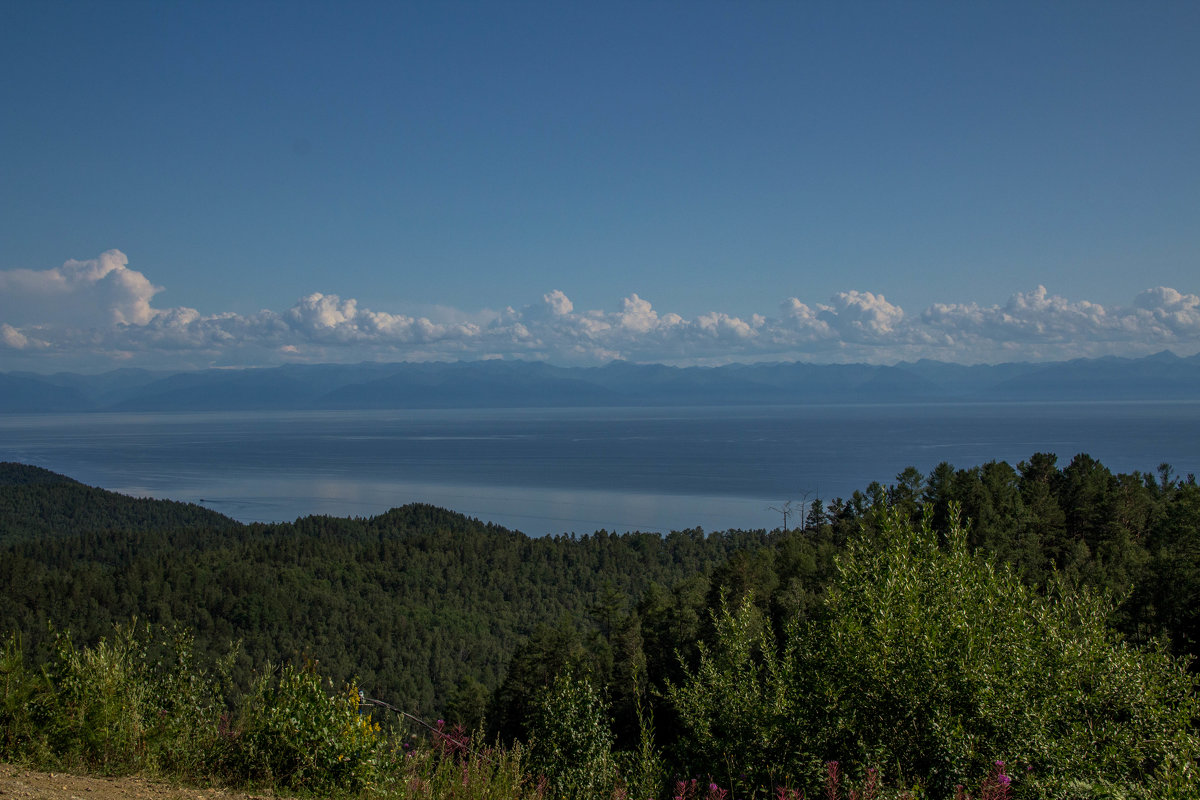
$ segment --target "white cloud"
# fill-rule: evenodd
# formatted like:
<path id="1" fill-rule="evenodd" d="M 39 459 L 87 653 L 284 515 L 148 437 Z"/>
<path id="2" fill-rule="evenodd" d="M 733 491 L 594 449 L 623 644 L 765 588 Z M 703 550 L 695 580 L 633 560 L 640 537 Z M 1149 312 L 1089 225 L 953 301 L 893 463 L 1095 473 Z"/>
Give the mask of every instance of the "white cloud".
<path id="1" fill-rule="evenodd" d="M 1200 335 L 1200 297 L 1194 294 L 1183 294 L 1174 289 L 1166 287 L 1157 287 L 1140 293 L 1134 300 L 1134 309 L 1130 316 L 1136 319 L 1137 323 L 1153 330 L 1160 338 L 1195 338 Z"/>
<path id="2" fill-rule="evenodd" d="M 828 322 L 820 317 L 819 313 L 793 296 L 781 304 L 781 318 L 779 326 L 774 335 L 779 344 L 819 341 L 832 338 L 834 333 Z"/>
<path id="3" fill-rule="evenodd" d="M 555 289 L 543 296 L 543 300 L 546 305 L 554 316 L 565 316 L 571 313 L 574 309 L 573 304 L 561 290 Z"/>
<path id="4" fill-rule="evenodd" d="M 29 338 L 8 324 L 0 324 L 0 341 L 6 346 L 13 349 L 23 349 L 29 346 L 30 343 Z"/>
<path id="5" fill-rule="evenodd" d="M 1195 352 L 1200 343 L 1200 298 L 1165 287 L 1150 289 L 1138 295 L 1130 307 L 1106 307 L 1087 301 L 1073 301 L 1050 294 L 1040 285 L 1032 292 L 1015 294 L 1005 305 L 984 307 L 974 304 L 934 304 L 922 314 L 922 323 L 948 337 L 964 350 L 1001 348 L 1011 353 L 1027 349 L 1060 357 L 1103 354 L 1111 352 L 1134 355 L 1171 347 L 1187 353 Z"/>
<path id="6" fill-rule="evenodd" d="M 863 292 L 852 290 L 838 293 L 832 298 L 830 304 L 819 306 L 819 316 L 847 339 L 855 341 L 885 340 L 895 335 L 904 318 L 902 308 L 887 302 L 882 294 L 876 295 L 869 291 Z"/>
<path id="7" fill-rule="evenodd" d="M 320 332 L 353 329 L 353 321 L 357 315 L 357 301 L 353 299 L 342 301 L 337 295 L 324 295 L 320 293 L 314 293 L 299 299 L 297 303 L 285 313 L 284 317 L 298 329 L 315 333 Z"/>
<path id="8" fill-rule="evenodd" d="M 774 317 L 754 313 L 745 319 L 716 309 L 690 318 L 657 308 L 634 292 L 619 301 L 616 310 L 580 310 L 560 288 L 549 291 L 536 302 L 519 309 L 467 311 L 432 305 L 434 319 L 362 307 L 357 299 L 313 291 L 286 310 L 204 315 L 189 307 L 154 308 L 151 301 L 159 291 L 141 272 L 129 269 L 125 255 L 113 249 L 90 261 L 70 261 L 54 269 L 0 271 L 0 367 L 76 368 L 120 361 L 157 366 L 201 366 L 209 363 L 266 364 L 290 360 L 323 361 L 465 359 L 515 357 L 570 363 L 601 363 L 615 358 L 676 363 L 717 363 L 762 360 L 864 361 L 877 363 L 924 357 L 964 362 L 1049 359 L 1110 354 L 1139 355 L 1170 347 L 1185 356 L 1200 350 L 1200 297 L 1163 286 L 1145 290 L 1125 308 L 1054 296 L 1043 287 L 1011 296 L 1004 304 L 938 303 L 911 315 L 879 294 L 861 290 L 841 291 L 824 303 L 807 303 L 789 296 Z"/>
<path id="9" fill-rule="evenodd" d="M 735 341 L 749 341 L 758 334 L 754 322 L 758 322 L 760 326 L 765 323 L 765 319 L 760 317 L 749 323 L 738 318 L 719 312 L 712 312 L 698 317 L 695 322 L 695 328 L 709 337 L 716 339 L 729 339 Z M 677 324 L 683 324 L 681 318 Z"/>
<path id="10" fill-rule="evenodd" d="M 653 330 L 658 326 L 658 314 L 653 309 L 650 303 L 642 299 L 635 293 L 622 300 L 622 310 L 619 316 L 619 325 L 626 330 L 643 334 Z"/>
<path id="11" fill-rule="evenodd" d="M 143 274 L 127 268 L 128 260 L 124 253 L 114 249 L 101 254 L 98 258 L 83 261 L 69 260 L 60 267 L 39 271 L 23 269 L 0 272 L 0 318 L 11 324 L 42 324 L 57 323 L 81 325 L 116 323 L 143 325 L 149 322 L 155 314 L 150 304 L 152 297 L 162 289 L 154 286 Z"/>

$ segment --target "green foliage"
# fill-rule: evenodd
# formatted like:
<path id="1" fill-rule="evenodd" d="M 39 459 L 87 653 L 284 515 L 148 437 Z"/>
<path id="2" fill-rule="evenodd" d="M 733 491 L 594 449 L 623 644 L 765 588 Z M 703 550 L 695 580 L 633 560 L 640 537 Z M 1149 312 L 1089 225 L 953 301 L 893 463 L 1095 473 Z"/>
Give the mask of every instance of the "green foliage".
<path id="1" fill-rule="evenodd" d="M 154 674 L 157 712 L 152 740 L 156 770 L 165 774 L 197 780 L 206 780 L 221 771 L 219 726 L 233 693 L 230 671 L 239 651 L 235 649 L 218 659 L 211 670 L 201 665 L 195 656 L 192 632 L 176 627 L 157 649 L 161 652 Z"/>
<path id="2" fill-rule="evenodd" d="M 174 529 L 231 528 L 238 525 L 234 520 L 195 504 L 128 497 L 81 484 L 67 477 L 37 467 L 0 461 L 0 545 L 31 537 L 52 538 L 82 530 L 97 531 L 144 531 Z"/>
<path id="3" fill-rule="evenodd" d="M 448 755 L 445 749 L 434 747 L 389 750 L 381 763 L 379 781 L 370 796 L 411 800 L 544 800 L 547 792 L 545 781 L 530 779 L 523 748 L 518 744 L 508 748 L 458 749 Z"/>
<path id="4" fill-rule="evenodd" d="M 982 770 L 994 758 L 1029 766 L 1043 784 L 1083 776 L 1135 782 L 1165 778 L 1200 752 L 1200 743 L 1191 729 L 1198 710 L 1192 681 L 1179 663 L 1161 652 L 1129 648 L 1104 624 L 1112 608 L 1089 591 L 1055 583 L 1044 597 L 1025 587 L 1010 570 L 967 552 L 965 529 L 952 524 L 944 550 L 932 529 L 893 518 L 878 538 L 853 542 L 841 563 L 842 575 L 829 595 L 830 627 L 808 666 L 830 745 L 860 758 L 897 764 L 905 777 L 925 776 L 943 790 Z"/>
<path id="5" fill-rule="evenodd" d="M 32 670 L 26 660 L 21 636 L 14 633 L 6 639 L 0 662 L 0 759 L 17 761 L 24 760 L 39 762 L 47 760 L 49 747 L 44 729 L 39 720 L 46 715 L 38 713 L 48 692 L 49 679 L 39 671 Z"/>
<path id="6" fill-rule="evenodd" d="M 884 765 L 904 782 L 924 781 L 937 796 L 947 796 L 970 776 L 985 774 L 995 758 L 1030 768 L 1029 783 L 1055 792 L 1072 779 L 1092 779 L 1122 785 L 1166 785 L 1196 779 L 1194 761 L 1200 750 L 1194 727 L 1198 710 L 1193 678 L 1166 652 L 1129 647 L 1104 624 L 1112 608 L 1090 592 L 1055 584 L 1045 596 L 1032 591 L 1007 568 L 968 553 L 964 528 L 952 523 L 943 546 L 928 522 L 917 527 L 898 514 L 885 518 L 878 533 L 853 540 L 839 563 L 840 575 L 827 596 L 828 617 L 820 624 L 790 625 L 779 647 L 750 605 L 717 614 L 715 645 L 702 651 L 699 666 L 669 693 L 685 724 L 693 764 L 724 762 L 730 775 L 745 769 L 761 787 L 788 777 L 811 776 L 815 765 L 837 753 L 855 769 Z"/>
<path id="7" fill-rule="evenodd" d="M 245 696 L 232 696 L 234 712 L 228 713 L 223 699 L 230 685 L 220 663 L 211 671 L 196 665 L 187 633 L 161 634 L 133 624 L 120 627 L 94 647 L 76 647 L 66 635 L 57 639 L 54 661 L 45 672 L 30 669 L 19 638 L 10 635 L 0 661 L 0 689 L 4 690 L 0 758 L 46 769 L 159 775 L 186 781 L 303 792 L 324 796 L 363 796 L 452 800 L 541 800 L 545 788 L 528 778 L 522 747 L 470 749 L 466 740 L 437 734 L 431 744 L 414 746 L 398 732 L 386 733 L 368 716 L 359 713 L 358 693 L 352 685 L 337 693 L 312 665 L 268 670 Z"/>
<path id="8" fill-rule="evenodd" d="M 78 648 L 67 634 L 56 635 L 52 660 L 40 669 L 31 668 L 19 637 L 9 637 L 0 664 L 3 687 L 3 745 L 0 757 L 111 774 L 147 772 L 202 779 L 211 774 L 216 727 L 228 683 L 199 668 L 192 657 L 190 635 L 184 632 L 155 636 L 145 627 L 132 623 L 118 627 L 92 647 Z"/>
<path id="9" fill-rule="evenodd" d="M 750 788 L 796 784 L 799 774 L 817 768 L 821 761 L 798 765 L 793 757 L 796 743 L 786 736 L 800 699 L 791 692 L 791 661 L 779 656 L 774 635 L 750 596 L 733 612 L 724 604 L 713 614 L 714 634 L 712 645 L 701 644 L 698 665 L 681 683 L 667 683 L 667 695 L 678 713 L 685 732 L 679 753 L 684 762 L 705 773 L 717 772 L 739 793 Z"/>
<path id="10" fill-rule="evenodd" d="M 636 703 L 636 715 L 638 722 L 639 735 L 636 747 L 632 750 L 614 753 L 614 759 L 625 784 L 626 796 L 638 800 L 651 800 L 660 795 L 668 774 L 664 756 L 655 744 L 655 731 L 652 711 L 643 704 L 639 694 Z"/>
<path id="11" fill-rule="evenodd" d="M 327 691 L 312 663 L 301 668 L 289 665 L 275 672 L 270 670 L 259 679 L 242 705 L 236 725 L 221 745 L 224 766 L 244 782 L 253 785 L 262 784 L 321 792 L 337 789 L 356 791 L 368 787 L 377 772 L 380 742 L 379 727 L 368 715 L 359 713 L 359 690 L 352 685 L 335 695 Z"/>
<path id="12" fill-rule="evenodd" d="M 787 785 L 820 793 L 832 759 L 843 762 L 842 787 L 875 785 L 925 782 L 935 798 L 961 780 L 979 796 L 996 757 L 1013 763 L 1016 795 L 1058 797 L 1194 797 L 1195 706 L 1192 682 L 1159 641 L 1186 655 L 1200 653 L 1200 487 L 1171 473 L 1115 475 L 1083 454 L 1061 469 L 1053 454 L 1036 454 L 1015 469 L 1000 461 L 962 470 L 941 463 L 925 479 L 913 468 L 850 497 L 809 506 L 804 528 L 782 531 L 565 536 L 533 539 L 429 506 L 410 505 L 371 519 L 308 518 L 289 525 L 241 526 L 192 507 L 121 497 L 18 465 L 0 466 L 0 631 L 14 631 L 0 659 L 2 756 L 8 758 L 111 772 L 134 770 L 237 783 L 249 780 L 324 792 L 316 764 L 330 765 L 328 791 L 366 790 L 410 796 L 450 792 L 460 756 L 419 748 L 406 754 L 382 731 L 371 755 L 337 740 L 349 711 L 328 690 L 357 674 L 366 692 L 421 714 L 476 726 L 483 720 L 508 743 L 527 738 L 564 670 L 589 677 L 597 730 L 606 733 L 610 787 L 636 800 L 660 793 L 667 775 L 705 775 L 741 797 Z M 328 679 L 309 674 L 253 673 L 254 664 L 295 662 L 301 653 L 319 657 Z M 481 772 L 466 796 L 538 796 L 538 786 L 518 781 L 505 790 Z M 136 616 L 161 629 L 193 632 L 148 637 L 112 627 Z M 519 746 L 493 755 L 528 768 Z M 332 738 L 307 741 L 309 719 Z"/>
<path id="13" fill-rule="evenodd" d="M 56 725 L 51 729 L 52 745 L 68 764 L 98 770 L 105 774 L 133 772 L 148 767 L 147 735 L 154 722 L 155 700 L 145 644 L 137 635 L 133 624 L 117 628 L 113 636 L 104 638 L 93 648 L 76 649 L 69 636 L 61 635 L 57 644 L 55 681 L 57 706 Z"/>
<path id="14" fill-rule="evenodd" d="M 616 773 L 612 752 L 612 735 L 600 696 L 588 678 L 568 668 L 559 673 L 545 693 L 538 699 L 531 719 L 530 763 L 534 769 L 545 775 L 555 797 L 565 800 L 582 800 L 609 795 L 615 783 Z"/>
<path id="15" fill-rule="evenodd" d="M 456 713 L 478 717 L 478 685 L 486 695 L 495 690 L 523 637 L 535 628 L 585 616 L 606 584 L 623 607 L 630 607 L 655 580 L 667 586 L 707 570 L 737 549 L 763 546 L 766 534 L 630 534 L 532 538 L 431 506 L 410 505 L 370 519 L 309 518 L 272 526 L 209 522 L 193 507 L 125 497 L 72 483 L 5 485 L 0 482 L 0 609 L 0 630 L 21 632 L 32 652 L 42 650 L 48 625 L 71 632 L 76 641 L 92 646 L 117 623 L 135 616 L 157 626 L 181 625 L 194 632 L 196 653 L 211 661 L 232 641 L 242 641 L 242 652 L 229 668 L 241 689 L 250 687 L 252 665 L 314 656 L 337 683 L 356 678 L 371 695 L 388 699 L 427 716 L 445 716 L 453 699 Z"/>

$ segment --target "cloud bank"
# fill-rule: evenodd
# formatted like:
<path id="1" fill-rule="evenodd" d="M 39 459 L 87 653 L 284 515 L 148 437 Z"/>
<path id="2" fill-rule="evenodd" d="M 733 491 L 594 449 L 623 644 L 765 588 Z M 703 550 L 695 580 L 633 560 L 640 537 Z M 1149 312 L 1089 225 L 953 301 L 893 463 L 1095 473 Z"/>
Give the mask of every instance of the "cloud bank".
<path id="1" fill-rule="evenodd" d="M 204 315 L 188 307 L 155 308 L 151 301 L 160 290 L 117 249 L 91 260 L 68 261 L 52 269 L 0 271 L 0 369 L 91 369 L 122 364 L 171 368 L 376 360 L 449 360 L 506 357 L 590 365 L 614 360 L 695 364 L 772 360 L 885 363 L 924 358 L 966 363 L 1051 360 L 1108 355 L 1138 356 L 1169 348 L 1182 356 L 1200 352 L 1200 297 L 1167 287 L 1149 288 L 1120 308 L 1052 295 L 1043 286 L 1011 296 L 1005 304 L 936 303 L 913 315 L 872 291 L 844 290 L 821 304 L 788 296 L 773 314 L 743 318 L 715 311 L 687 319 L 631 292 L 611 310 L 579 310 L 563 291 L 554 289 L 526 307 L 472 312 L 449 309 L 437 320 L 360 307 L 358 300 L 313 291 L 286 310 Z"/>

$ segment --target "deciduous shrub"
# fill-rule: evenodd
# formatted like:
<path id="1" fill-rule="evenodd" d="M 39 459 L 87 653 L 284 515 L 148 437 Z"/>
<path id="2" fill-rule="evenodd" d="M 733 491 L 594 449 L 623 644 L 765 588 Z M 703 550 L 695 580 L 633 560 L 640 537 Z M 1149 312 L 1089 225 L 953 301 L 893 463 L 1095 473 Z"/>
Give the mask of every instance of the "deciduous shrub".
<path id="1" fill-rule="evenodd" d="M 357 791 L 367 787 L 375 776 L 380 745 L 379 726 L 359 710 L 359 694 L 356 687 L 349 686 L 339 693 L 331 693 L 324 684 L 312 663 L 300 667 L 286 665 L 276 671 L 268 669 L 257 681 L 244 702 L 238 719 L 221 744 L 226 769 L 247 782 L 320 792 L 337 789 Z"/>
<path id="2" fill-rule="evenodd" d="M 612 737 L 604 703 L 589 679 L 568 668 L 560 672 L 536 703 L 531 724 L 530 760 L 532 768 L 546 777 L 556 797 L 573 800 L 607 796 L 612 790 L 616 776 L 612 753 Z"/>
<path id="3" fill-rule="evenodd" d="M 26 761 L 41 762 L 49 758 L 49 747 L 44 722 L 48 716 L 43 710 L 50 680 L 40 671 L 31 669 L 27 663 L 21 636 L 12 633 L 6 640 L 0 659 L 0 759 L 11 761 Z"/>
<path id="4" fill-rule="evenodd" d="M 954 787 L 986 775 L 997 758 L 1011 765 L 1014 792 L 1065 796 L 1070 780 L 1163 792 L 1198 781 L 1194 761 L 1200 750 L 1194 727 L 1198 711 L 1194 682 L 1181 663 L 1162 651 L 1130 647 L 1104 624 L 1112 606 L 1092 593 L 1056 583 L 1043 595 L 1024 586 L 1010 570 L 968 552 L 964 528 L 954 525 L 943 543 L 930 527 L 891 516 L 877 534 L 849 543 L 821 622 L 789 625 L 779 643 L 749 605 L 717 615 L 715 645 L 701 655 L 699 666 L 669 692 L 685 726 L 692 759 L 724 764 L 731 774 L 748 773 L 760 783 L 786 776 L 810 787 L 821 762 L 837 757 L 853 771 L 878 766 L 902 784 L 924 780 L 933 796 L 953 796 Z"/>

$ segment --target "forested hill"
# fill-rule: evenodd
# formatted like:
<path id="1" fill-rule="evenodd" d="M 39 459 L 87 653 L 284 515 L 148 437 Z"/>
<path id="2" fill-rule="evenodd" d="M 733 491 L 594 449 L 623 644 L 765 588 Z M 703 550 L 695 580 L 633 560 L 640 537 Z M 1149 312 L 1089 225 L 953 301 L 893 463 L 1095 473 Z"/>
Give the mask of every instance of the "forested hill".
<path id="1" fill-rule="evenodd" d="M 291 658 L 314 657 L 334 680 L 356 676 L 367 691 L 416 712 L 443 712 L 472 723 L 488 705 L 491 724 L 514 734 L 530 693 L 567 662 L 579 661 L 603 681 L 619 725 L 635 671 L 660 687 L 696 658 L 698 644 L 711 634 L 709 619 L 722 602 L 748 597 L 777 625 L 819 613 L 839 553 L 849 538 L 872 535 L 884 514 L 930 518 L 935 530 L 946 531 L 956 506 L 969 523 L 968 545 L 1011 565 L 1031 587 L 1057 580 L 1090 585 L 1123 601 L 1110 622 L 1137 643 L 1164 633 L 1175 652 L 1195 657 L 1200 649 L 1200 490 L 1192 475 L 1180 480 L 1165 464 L 1155 473 L 1115 474 L 1084 454 L 1061 466 L 1051 454 L 1037 454 L 1015 466 L 1000 461 L 961 469 L 943 463 L 925 476 L 910 467 L 889 486 L 873 484 L 847 498 L 813 502 L 800 526 L 792 530 L 607 534 L 534 538 L 432 506 L 410 505 L 367 519 L 310 517 L 279 525 L 243 525 L 195 506 L 116 495 L 32 468 L 4 464 L 0 476 L 0 632 L 19 632 L 32 648 L 46 645 L 50 625 L 91 643 L 131 616 L 155 625 L 181 624 L 194 631 L 200 653 L 217 654 L 239 639 L 243 646 L 233 677 L 245 682 L 253 668 Z"/>
<path id="2" fill-rule="evenodd" d="M 178 502 L 134 498 L 87 486 L 73 479 L 38 467 L 0 461 L 0 545 L 23 538 L 67 535 L 85 531 L 146 531 L 176 529 L 228 528 L 237 524 L 234 520 L 196 505 Z"/>
<path id="3" fill-rule="evenodd" d="M 651 584 L 673 585 L 688 577 L 706 574 L 736 551 L 763 546 L 765 532 L 638 534 L 533 538 L 429 505 L 409 505 L 369 519 L 311 517 L 280 525 L 243 525 L 195 506 L 120 496 L 28 468 L 6 465 L 0 492 L 0 586 L 0 631 L 21 631 L 30 643 L 45 642 L 48 623 L 91 642 L 131 616 L 152 624 L 182 624 L 194 630 L 201 651 L 221 652 L 238 639 L 243 643 L 238 677 L 245 680 L 251 667 L 295 657 L 315 657 L 334 678 L 357 677 L 371 691 L 414 710 L 431 712 L 462 691 L 478 694 L 498 684 L 517 645 L 539 626 L 583 618 L 606 591 L 622 598 L 641 598 Z"/>

